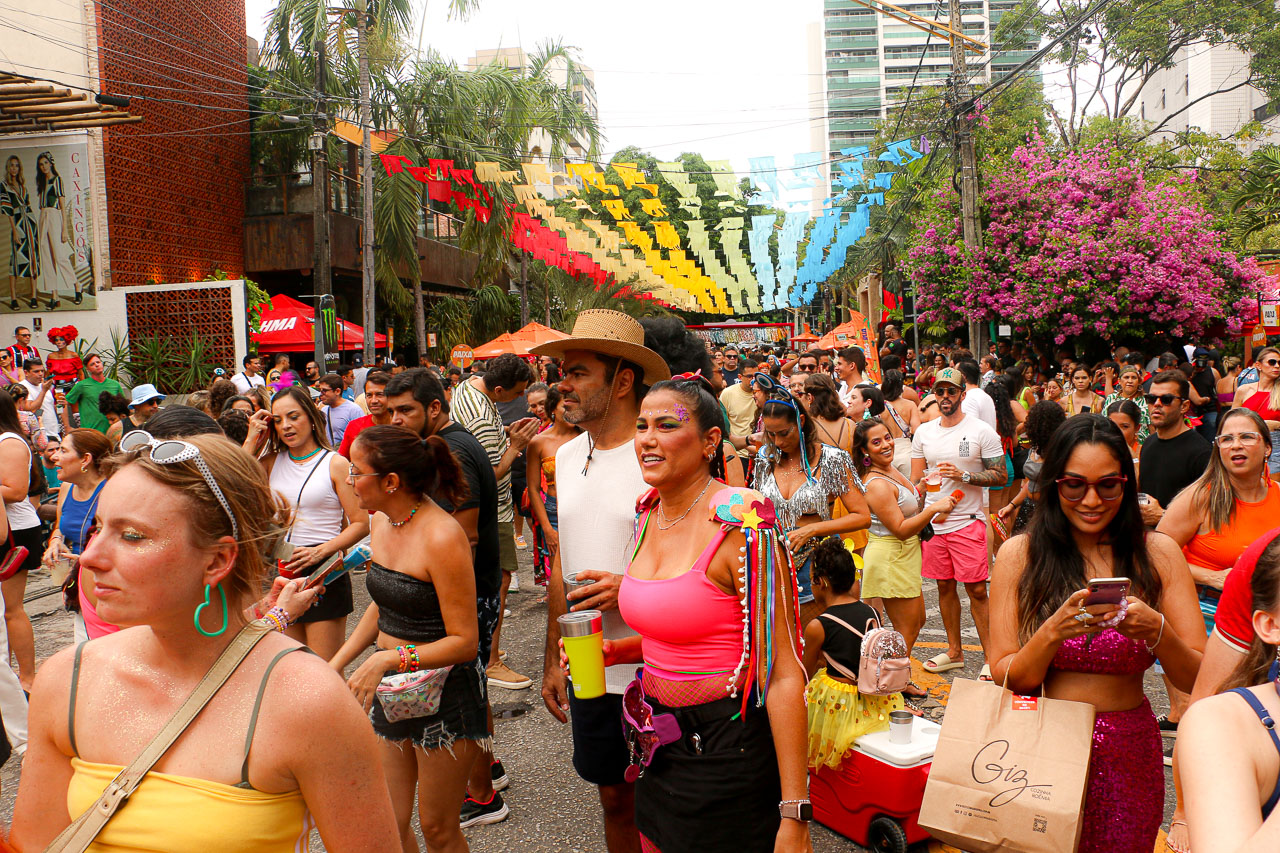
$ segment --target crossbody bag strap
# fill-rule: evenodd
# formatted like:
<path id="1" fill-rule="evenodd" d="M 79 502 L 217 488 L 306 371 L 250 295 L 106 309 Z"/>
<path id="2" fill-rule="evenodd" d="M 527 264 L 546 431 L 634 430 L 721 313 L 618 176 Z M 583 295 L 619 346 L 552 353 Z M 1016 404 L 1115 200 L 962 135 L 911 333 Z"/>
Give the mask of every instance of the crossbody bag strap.
<path id="1" fill-rule="evenodd" d="M 822 653 L 829 667 L 832 667 L 845 677 L 851 679 L 856 683 L 859 676 L 831 657 L 824 649 Z M 865 636 L 863 632 L 858 631 L 842 619 L 832 614 L 825 612 L 818 617 L 830 620 L 848 630 L 860 638 Z M 875 627 L 879 627 L 878 618 L 874 622 Z M 868 625 L 874 624 L 869 619 Z"/>
<path id="2" fill-rule="evenodd" d="M 109 783 L 98 800 L 63 831 L 46 849 L 46 853 L 84 853 L 116 811 L 136 789 L 144 777 L 189 725 L 234 672 L 257 643 L 272 630 L 264 621 L 256 620 L 243 628 L 212 665 L 193 691 L 142 752 Z"/>
<path id="3" fill-rule="evenodd" d="M 890 403 L 886 403 L 886 409 L 890 411 L 891 416 L 906 438 L 911 439 L 912 433 L 908 426 L 897 412 L 894 406 Z"/>
<path id="4" fill-rule="evenodd" d="M 301 499 L 310 480 L 316 471 L 327 458 L 331 451 L 323 451 L 319 460 L 312 466 L 298 491 L 298 495 L 293 504 L 294 510 L 293 516 L 284 541 L 288 542 L 291 541 L 291 535 L 299 515 L 298 511 L 301 506 Z M 288 452 L 286 449 L 286 456 Z"/>

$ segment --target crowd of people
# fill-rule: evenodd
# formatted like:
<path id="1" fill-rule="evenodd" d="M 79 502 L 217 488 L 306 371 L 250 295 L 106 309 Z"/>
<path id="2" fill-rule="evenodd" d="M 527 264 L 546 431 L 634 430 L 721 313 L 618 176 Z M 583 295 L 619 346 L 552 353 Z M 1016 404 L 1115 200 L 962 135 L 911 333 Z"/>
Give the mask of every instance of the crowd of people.
<path id="1" fill-rule="evenodd" d="M 1002 341 L 978 358 L 957 343 L 915 352 L 890 325 L 876 351 L 714 346 L 671 319 L 584 310 L 567 338 L 461 370 L 379 364 L 334 370 L 247 355 L 238 371 L 179 401 L 143 384 L 124 392 L 96 355 L 74 356 L 75 329 L 53 329 L 44 359 L 23 327 L 0 357 L 0 476 L 9 546 L 0 566 L 5 611 L 0 701 L 6 747 L 24 759 L 9 844 L 30 851 L 86 833 L 104 848 L 301 850 L 315 828 L 329 850 L 404 850 L 466 851 L 464 829 L 507 819 L 502 790 L 516 783 L 503 765 L 491 707 L 493 690 L 528 690 L 535 680 L 508 667 L 500 640 L 519 549 L 530 548 L 547 613 L 540 696 L 572 741 L 572 771 L 597 789 L 609 851 L 810 851 L 808 772 L 840 765 L 858 737 L 888 727 L 892 711 L 929 712 L 923 688 L 858 689 L 864 633 L 890 627 L 911 655 L 926 624 L 925 580 L 935 583 L 946 647 L 918 665 L 935 676 L 965 668 L 962 587 L 983 660 L 978 674 L 1019 692 L 1089 703 L 1097 711 L 1079 851 L 1151 851 L 1164 814 L 1164 765 L 1172 765 L 1179 796 L 1167 841 L 1174 851 L 1271 849 L 1280 838 L 1280 743 L 1268 724 L 1280 711 L 1280 554 L 1271 431 L 1280 424 L 1280 350 L 1264 348 L 1249 366 L 1203 346 L 1173 347 L 1150 360 L 1121 346 L 1100 363 Z M 77 642 L 37 663 L 35 636 L 22 606 L 27 576 L 42 564 L 61 584 Z M 604 693 L 579 697 L 561 640 L 560 616 L 598 612 L 604 638 Z M 1089 581 L 1113 578 L 1125 585 L 1118 603 L 1086 604 Z M 1164 678 L 1170 712 L 1155 716 L 1143 678 L 1154 666 Z M 299 696 L 326 749 L 296 736 Z M 350 625 L 360 583 L 372 602 Z M 138 780 L 118 814 L 117 781 Z M 170 724 L 193 693 L 200 713 Z"/>

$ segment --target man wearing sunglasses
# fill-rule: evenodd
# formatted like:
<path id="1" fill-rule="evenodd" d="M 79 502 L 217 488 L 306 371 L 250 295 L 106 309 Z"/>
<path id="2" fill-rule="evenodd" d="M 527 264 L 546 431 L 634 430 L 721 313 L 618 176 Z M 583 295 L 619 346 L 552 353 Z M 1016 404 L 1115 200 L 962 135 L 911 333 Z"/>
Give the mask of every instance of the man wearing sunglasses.
<path id="1" fill-rule="evenodd" d="M 725 348 L 723 356 L 723 363 L 721 367 L 722 375 L 727 386 L 732 385 L 738 381 L 738 376 L 742 369 L 740 361 L 739 350 L 733 346 L 729 346 Z"/>
<path id="2" fill-rule="evenodd" d="M 1212 450 L 1211 443 L 1185 423 L 1191 406 L 1189 379 L 1179 370 L 1164 370 L 1153 377 L 1150 390 L 1145 396 L 1153 432 L 1142 446 L 1139 469 L 1139 490 L 1149 498 L 1140 507 L 1145 525 L 1155 527 L 1163 516 L 1164 510 L 1177 494 L 1200 477 L 1208 466 Z"/>
<path id="3" fill-rule="evenodd" d="M 939 494 L 946 495 L 958 489 L 964 494 L 950 514 L 931 523 L 936 534 L 923 544 L 922 577 L 936 579 L 940 608 L 948 643 L 948 649 L 923 664 L 927 671 L 938 673 L 963 667 L 961 608 L 956 582 L 965 586 L 978 636 L 985 655 L 988 633 L 988 579 L 987 522 L 984 510 L 982 487 L 1000 488 L 1008 481 L 1004 454 L 998 433 L 979 418 L 965 412 L 966 378 L 958 369 L 945 368 L 937 372 L 933 388 L 941 418 L 922 424 L 912 439 L 912 480 L 924 490 L 927 471 L 942 476 Z"/>
<path id="4" fill-rule="evenodd" d="M 759 368 L 758 362 L 749 358 L 743 360 L 738 382 L 725 388 L 718 397 L 728 416 L 732 436 L 748 436 L 753 433 L 758 412 L 753 389 L 753 380 Z M 741 454 L 745 456 L 750 452 L 744 449 Z"/>

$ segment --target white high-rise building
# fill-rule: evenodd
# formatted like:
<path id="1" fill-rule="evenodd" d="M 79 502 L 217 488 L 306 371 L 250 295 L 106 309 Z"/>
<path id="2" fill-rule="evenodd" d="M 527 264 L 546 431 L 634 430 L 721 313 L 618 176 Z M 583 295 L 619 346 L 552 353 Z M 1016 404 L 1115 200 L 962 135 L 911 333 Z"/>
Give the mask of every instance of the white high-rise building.
<path id="1" fill-rule="evenodd" d="M 872 143 L 877 122 L 886 118 L 894 107 L 903 103 L 914 80 L 915 87 L 933 87 L 945 84 L 951 71 L 950 48 L 946 40 L 867 8 L 853 0 L 824 0 L 823 41 L 827 120 L 827 150 L 832 159 L 840 158 L 839 149 Z M 1002 16 L 1018 7 L 1017 0 L 961 0 L 963 34 L 987 44 Z M 968 51 L 965 57 L 974 86 L 1000 78 L 1034 53 L 1036 44 L 1025 50 L 997 52 L 994 56 Z M 894 4 L 924 18 L 948 22 L 948 3 L 906 2 Z"/>
<path id="2" fill-rule="evenodd" d="M 1141 90 L 1134 114 L 1154 127 L 1160 125 L 1154 137 L 1169 136 L 1194 128 L 1219 137 L 1229 137 L 1251 121 L 1261 122 L 1266 132 L 1263 136 L 1243 143 L 1247 151 L 1265 144 L 1280 142 L 1280 99 L 1271 100 L 1261 91 L 1251 86 L 1234 87 L 1248 77 L 1249 56 L 1230 45 L 1191 45 L 1179 51 L 1172 67 L 1157 72 Z"/>

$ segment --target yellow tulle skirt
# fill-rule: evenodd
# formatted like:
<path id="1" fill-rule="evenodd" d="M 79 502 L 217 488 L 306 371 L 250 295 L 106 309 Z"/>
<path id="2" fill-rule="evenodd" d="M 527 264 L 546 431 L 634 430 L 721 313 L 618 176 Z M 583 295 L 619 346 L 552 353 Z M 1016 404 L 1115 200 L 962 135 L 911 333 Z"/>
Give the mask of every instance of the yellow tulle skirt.
<path id="1" fill-rule="evenodd" d="M 856 686 L 832 679 L 824 668 L 818 671 L 807 685 L 806 692 L 808 719 L 808 766 L 814 769 L 824 765 L 834 769 L 839 767 L 846 753 L 852 750 L 855 740 L 865 734 L 887 729 L 889 725 L 889 712 L 905 708 L 903 696 L 899 693 L 886 696 L 863 696 Z"/>

